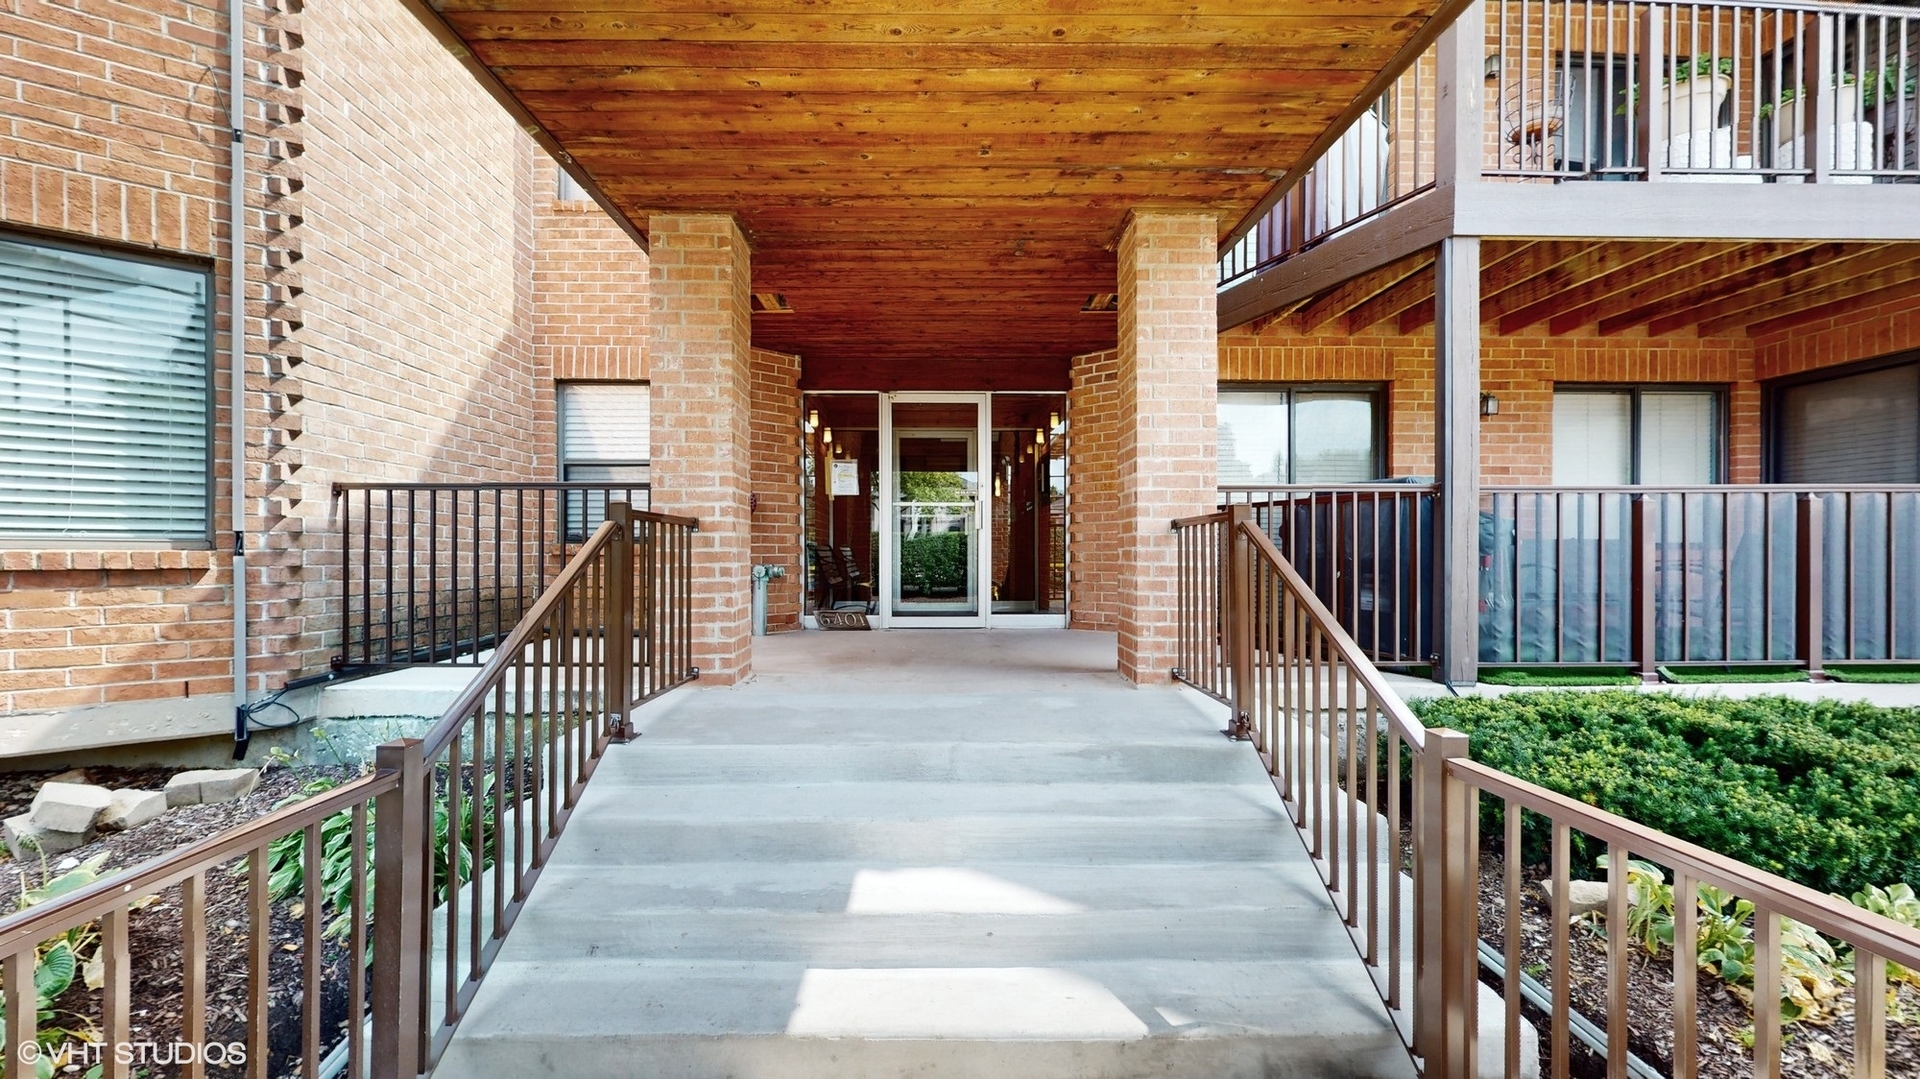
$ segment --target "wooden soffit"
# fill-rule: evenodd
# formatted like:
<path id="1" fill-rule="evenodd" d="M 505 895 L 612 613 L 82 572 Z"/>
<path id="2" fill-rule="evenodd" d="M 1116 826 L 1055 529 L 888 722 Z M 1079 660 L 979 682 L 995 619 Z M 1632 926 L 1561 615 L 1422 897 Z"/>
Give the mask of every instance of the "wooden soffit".
<path id="1" fill-rule="evenodd" d="M 734 213 L 753 246 L 754 292 L 781 294 L 792 311 L 754 316 L 755 344 L 808 357 L 916 363 L 959 357 L 998 361 L 1057 359 L 1114 345 L 1115 316 L 1080 313 L 1090 296 L 1115 291 L 1115 245 L 1130 210 L 1211 213 L 1224 236 L 1336 123 L 1358 110 L 1386 71 L 1402 66 L 1462 5 L 1462 0 L 819 0 L 664 0 L 656 5 L 579 0 L 406 0 L 555 155 L 570 164 L 638 236 L 654 212 Z"/>

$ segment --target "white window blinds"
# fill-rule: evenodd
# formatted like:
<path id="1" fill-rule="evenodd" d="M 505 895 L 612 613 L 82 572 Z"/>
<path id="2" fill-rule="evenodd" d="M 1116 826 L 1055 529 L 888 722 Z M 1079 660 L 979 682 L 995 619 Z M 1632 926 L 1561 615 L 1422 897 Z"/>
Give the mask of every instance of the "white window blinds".
<path id="1" fill-rule="evenodd" d="M 1646 391 L 1641 394 L 1639 444 L 1641 484 L 1666 486 L 1711 484 L 1717 481 L 1715 437 L 1718 428 L 1715 393 L 1695 391 Z"/>
<path id="2" fill-rule="evenodd" d="M 650 456 L 650 389 L 646 383 L 565 383 L 559 387 L 560 450 L 565 480 L 645 480 L 645 465 Z M 608 474 L 619 469 L 620 475 Z"/>
<path id="3" fill-rule="evenodd" d="M 209 380 L 208 275 L 202 271 L 0 239 L 0 541 L 94 537 L 142 542 L 207 542 L 209 532 Z"/>
<path id="4" fill-rule="evenodd" d="M 1787 483 L 1849 484 L 1920 483 L 1920 362 L 1790 388 L 1781 394 L 1779 416 L 1782 424 L 1778 480 Z"/>
<path id="5" fill-rule="evenodd" d="M 1568 486 L 1625 485 L 1632 482 L 1632 396 L 1625 392 L 1556 392 L 1553 404 L 1553 483 Z"/>

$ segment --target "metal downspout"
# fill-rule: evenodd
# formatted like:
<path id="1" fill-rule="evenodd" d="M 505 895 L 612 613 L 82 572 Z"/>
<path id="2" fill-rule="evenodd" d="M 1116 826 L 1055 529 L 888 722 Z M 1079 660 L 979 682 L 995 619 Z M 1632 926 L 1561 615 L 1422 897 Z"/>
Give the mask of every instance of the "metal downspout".
<path id="1" fill-rule="evenodd" d="M 246 0 L 229 0 L 229 115 L 230 137 L 229 227 L 230 236 L 229 271 L 230 502 L 232 545 L 234 760 L 244 759 L 250 739 L 247 700 L 248 693 L 247 560 L 245 526 L 245 328 L 246 267 L 245 250 L 246 190 L 245 151 L 246 94 L 245 83 Z"/>

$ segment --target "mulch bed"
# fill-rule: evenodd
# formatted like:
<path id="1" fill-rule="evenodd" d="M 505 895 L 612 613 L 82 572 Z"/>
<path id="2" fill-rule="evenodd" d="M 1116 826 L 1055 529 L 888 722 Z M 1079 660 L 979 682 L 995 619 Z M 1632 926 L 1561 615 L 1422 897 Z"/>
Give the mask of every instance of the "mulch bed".
<path id="1" fill-rule="evenodd" d="M 108 833 L 72 852 L 48 857 L 44 877 L 57 876 L 63 868 L 101 853 L 109 854 L 107 870 L 122 870 L 263 815 L 316 778 L 346 779 L 353 773 L 343 769 L 282 768 L 265 771 L 256 789 L 244 798 L 228 803 L 177 808 L 142 826 L 122 833 Z M 133 911 L 127 922 L 132 961 L 130 1042 L 169 1046 L 181 1031 L 181 914 L 178 887 L 163 891 L 155 902 Z M 207 1042 L 246 1044 L 248 912 L 245 858 L 207 873 Z M 284 1075 L 297 1068 L 300 1050 L 304 927 L 292 901 L 274 904 L 270 929 L 269 1018 L 270 1075 Z M 344 944 L 327 941 L 322 954 L 322 1041 L 330 1045 L 344 1036 L 352 964 Z M 57 1002 L 55 1024 L 75 1030 L 99 1021 L 100 998 L 78 982 Z M 44 876 L 38 860 L 0 862 L 0 911 L 12 912 L 23 886 L 39 885 Z M 0 774 L 0 813 L 25 813 L 38 786 L 56 772 Z M 88 768 L 89 779 L 106 786 L 160 789 L 176 769 Z M 156 1077 L 178 1074 L 177 1066 L 149 1065 L 144 1073 Z M 244 1075 L 244 1066 L 215 1067 L 207 1069 L 214 1075 Z"/>
<path id="2" fill-rule="evenodd" d="M 1754 1074 L 1751 1048 L 1752 1016 L 1746 1005 L 1710 973 L 1697 971 L 1698 1075 L 1703 1079 L 1746 1079 Z M 1673 1025 L 1673 969 L 1671 952 L 1652 957 L 1641 947 L 1629 945 L 1629 1050 L 1643 1061 L 1668 1076 L 1672 1075 Z M 1790 1076 L 1851 1077 L 1854 1030 L 1849 989 L 1842 1013 L 1820 1023 L 1804 1021 L 1783 1025 L 1782 1074 Z M 1590 920 L 1582 919 L 1570 928 L 1570 1006 L 1602 1029 L 1606 1027 L 1607 952 L 1605 934 Z M 1544 985 L 1552 985 L 1551 908 L 1538 883 L 1549 875 L 1542 866 L 1522 868 L 1522 971 Z M 1887 1076 L 1920 1076 L 1920 989 L 1901 983 L 1897 1010 L 1915 1018 L 1887 1024 Z M 1505 864 L 1497 850 L 1483 852 L 1480 885 L 1480 937 L 1505 952 Z M 1577 1079 L 1606 1076 L 1605 1061 L 1573 1038 L 1570 1070 Z M 1548 1016 L 1529 1007 L 1527 1017 L 1541 1033 L 1541 1074 L 1552 1075 Z M 1501 981 L 1488 975 L 1483 979 L 1499 990 Z"/>

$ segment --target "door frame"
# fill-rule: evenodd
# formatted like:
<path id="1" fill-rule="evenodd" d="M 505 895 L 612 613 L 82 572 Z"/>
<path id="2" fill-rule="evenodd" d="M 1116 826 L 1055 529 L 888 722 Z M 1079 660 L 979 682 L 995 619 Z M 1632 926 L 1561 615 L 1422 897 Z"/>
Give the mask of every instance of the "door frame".
<path id="1" fill-rule="evenodd" d="M 880 394 L 879 422 L 881 511 L 884 526 L 879 529 L 880 554 L 876 583 L 879 598 L 877 620 L 880 628 L 987 628 L 991 615 L 991 590 L 993 551 L 991 488 L 987 457 L 992 424 L 991 393 L 915 392 L 897 391 Z M 895 479 L 896 447 L 893 413 L 894 404 L 974 404 L 976 412 L 972 465 L 981 489 L 975 517 L 977 559 L 973 567 L 976 614 L 902 616 L 896 621 L 892 601 L 896 590 L 898 510 Z"/>

